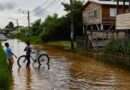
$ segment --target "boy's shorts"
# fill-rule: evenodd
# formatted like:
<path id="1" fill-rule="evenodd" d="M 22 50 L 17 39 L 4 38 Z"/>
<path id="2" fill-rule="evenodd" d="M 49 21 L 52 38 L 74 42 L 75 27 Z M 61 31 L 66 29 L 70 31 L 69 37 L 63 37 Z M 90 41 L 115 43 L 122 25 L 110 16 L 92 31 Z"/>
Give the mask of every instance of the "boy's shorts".
<path id="1" fill-rule="evenodd" d="M 13 63 L 14 61 L 13 57 L 9 57 L 8 59 L 8 63 Z"/>

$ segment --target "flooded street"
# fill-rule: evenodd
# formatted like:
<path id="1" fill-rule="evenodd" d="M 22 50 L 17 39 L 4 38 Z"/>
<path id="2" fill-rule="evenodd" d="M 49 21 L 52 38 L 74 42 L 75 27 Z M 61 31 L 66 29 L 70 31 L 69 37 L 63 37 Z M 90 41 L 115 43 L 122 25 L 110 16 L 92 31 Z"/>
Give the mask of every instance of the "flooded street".
<path id="1" fill-rule="evenodd" d="M 98 62 L 95 60 L 94 59 L 69 52 L 65 51 L 55 48 L 50 47 L 46 47 L 44 48 L 43 48 L 49 55 L 51 59 L 50 62 L 50 70 L 48 70 L 46 66 L 39 69 L 36 67 L 31 66 L 31 68 L 32 69 L 28 70 L 24 67 L 23 67 L 19 70 L 17 66 L 17 62 L 15 59 L 15 63 L 13 67 L 13 73 L 12 71 L 13 81 L 12 90 L 130 90 L 130 71 L 128 71 L 111 66 Z M 8 42 L 9 42 L 11 47 L 18 57 L 24 54 L 24 50 L 25 44 L 22 42 L 18 40 L 9 40 Z"/>

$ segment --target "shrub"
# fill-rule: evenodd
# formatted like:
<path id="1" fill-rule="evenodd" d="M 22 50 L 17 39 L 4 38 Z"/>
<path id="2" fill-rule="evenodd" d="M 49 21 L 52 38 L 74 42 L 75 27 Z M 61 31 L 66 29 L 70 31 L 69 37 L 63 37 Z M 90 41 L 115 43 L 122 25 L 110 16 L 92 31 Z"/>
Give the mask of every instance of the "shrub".
<path id="1" fill-rule="evenodd" d="M 128 40 L 122 39 L 120 40 L 113 40 L 106 46 L 104 51 L 105 53 L 116 54 L 118 53 L 126 55 L 130 55 L 130 41 Z"/>
<path id="2" fill-rule="evenodd" d="M 8 66 L 6 62 L 6 58 L 1 45 L 0 46 L 0 90 L 9 90 L 11 83 L 11 73 L 9 71 Z"/>

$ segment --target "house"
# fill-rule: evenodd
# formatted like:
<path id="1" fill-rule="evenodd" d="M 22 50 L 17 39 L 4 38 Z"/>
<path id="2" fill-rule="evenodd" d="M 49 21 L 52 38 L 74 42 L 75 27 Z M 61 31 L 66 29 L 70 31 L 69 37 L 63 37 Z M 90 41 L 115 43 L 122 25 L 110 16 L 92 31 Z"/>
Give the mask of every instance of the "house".
<path id="1" fill-rule="evenodd" d="M 85 27 L 90 30 L 110 30 L 115 29 L 115 23 L 117 12 L 117 2 L 113 1 L 99 0 L 90 0 L 84 5 L 83 10 L 83 19 Z M 120 2 L 119 5 L 118 10 L 118 14 L 122 14 L 123 13 L 128 12 L 128 4 L 129 6 L 128 1 L 126 4 L 124 8 L 123 3 L 124 2 Z"/>
<path id="2" fill-rule="evenodd" d="M 122 31 L 123 30 L 117 31 L 115 29 L 116 23 L 116 19 L 117 13 L 120 14 L 128 12 L 129 7 L 129 3 L 128 2 L 124 3 L 125 2 L 119 2 L 117 3 L 116 1 L 108 0 L 88 0 L 85 4 L 83 8 L 83 19 L 85 34 L 87 34 L 88 40 L 89 40 L 91 44 L 88 45 L 92 45 L 93 48 L 102 47 L 103 47 L 110 42 L 111 39 L 121 39 L 126 37 L 126 32 Z M 118 11 L 117 9 L 118 7 Z"/>

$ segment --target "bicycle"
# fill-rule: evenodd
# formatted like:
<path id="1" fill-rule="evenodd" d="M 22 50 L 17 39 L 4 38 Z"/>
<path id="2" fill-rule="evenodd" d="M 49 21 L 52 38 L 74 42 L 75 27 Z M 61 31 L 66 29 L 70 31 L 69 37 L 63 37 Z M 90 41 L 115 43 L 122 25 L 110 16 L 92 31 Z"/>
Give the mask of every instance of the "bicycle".
<path id="1" fill-rule="evenodd" d="M 40 66 L 44 63 L 46 62 L 47 66 L 48 64 L 48 69 L 50 69 L 50 59 L 47 53 L 42 53 L 38 50 L 34 51 L 31 53 L 31 55 L 30 60 L 34 62 L 32 63 L 38 63 L 39 67 Z M 23 64 L 27 63 L 26 55 L 22 55 L 18 58 L 17 63 L 17 64 L 20 69 L 23 65 Z M 34 55 L 33 56 L 33 54 L 34 54 Z"/>

